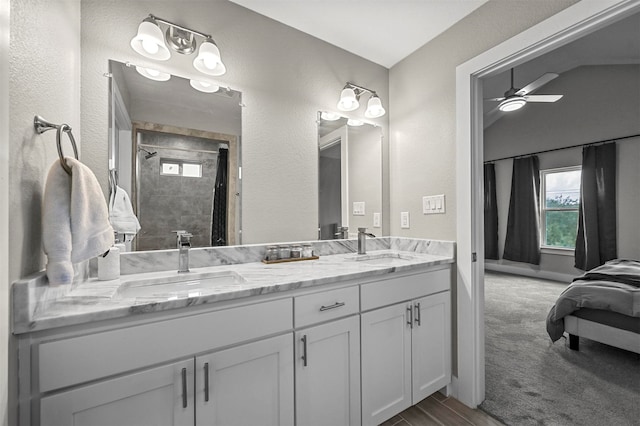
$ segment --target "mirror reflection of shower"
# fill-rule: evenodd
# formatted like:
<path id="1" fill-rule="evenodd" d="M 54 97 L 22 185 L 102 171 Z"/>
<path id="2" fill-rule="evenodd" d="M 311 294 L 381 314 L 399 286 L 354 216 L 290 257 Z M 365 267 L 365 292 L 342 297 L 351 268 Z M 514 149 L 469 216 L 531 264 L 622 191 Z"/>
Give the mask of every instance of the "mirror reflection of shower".
<path id="1" fill-rule="evenodd" d="M 157 155 L 157 151 L 155 151 L 151 152 L 143 148 L 139 147 L 138 149 L 139 153 L 141 151 L 146 153 L 145 157 L 144 155 L 145 160 L 147 160 Z"/>

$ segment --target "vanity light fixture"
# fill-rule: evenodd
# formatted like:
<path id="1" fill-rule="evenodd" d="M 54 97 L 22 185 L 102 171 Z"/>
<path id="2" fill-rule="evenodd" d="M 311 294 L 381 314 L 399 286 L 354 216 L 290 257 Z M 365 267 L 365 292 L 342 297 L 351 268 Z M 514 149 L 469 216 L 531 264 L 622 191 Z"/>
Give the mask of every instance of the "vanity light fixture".
<path id="1" fill-rule="evenodd" d="M 140 66 L 135 66 L 137 72 L 143 76 L 152 80 L 159 81 L 168 81 L 172 76 L 168 73 L 156 70 L 156 69 L 142 67 Z"/>
<path id="2" fill-rule="evenodd" d="M 327 111 L 323 111 L 321 114 L 321 118 L 328 121 L 335 121 L 341 118 L 341 115 L 340 115 L 336 113 Z"/>
<path id="3" fill-rule="evenodd" d="M 218 91 L 220 87 L 220 86 L 209 82 L 207 81 L 190 79 L 190 86 L 197 90 L 206 93 L 213 93 Z"/>
<path id="4" fill-rule="evenodd" d="M 365 123 L 364 122 L 360 120 L 354 119 L 349 118 L 347 121 L 347 125 L 354 127 L 361 126 Z"/>
<path id="5" fill-rule="evenodd" d="M 150 14 L 138 27 L 138 33 L 132 39 L 130 44 L 134 51 L 148 58 L 158 60 L 168 60 L 171 56 L 169 48 L 181 54 L 189 55 L 195 52 L 198 45 L 195 36 L 204 38 L 197 50 L 198 54 L 193 62 L 194 67 L 202 73 L 213 76 L 220 76 L 226 72 L 226 68 L 221 59 L 220 51 L 211 36 L 173 23 Z M 167 26 L 164 36 L 160 24 Z"/>
<path id="6" fill-rule="evenodd" d="M 342 111 L 353 111 L 359 108 L 359 100 L 362 94 L 369 93 L 371 96 L 367 104 L 367 108 L 365 112 L 365 117 L 370 118 L 377 118 L 383 116 L 386 112 L 382 105 L 381 101 L 376 92 L 372 90 L 355 84 L 350 82 L 347 82 L 341 93 L 337 108 Z"/>

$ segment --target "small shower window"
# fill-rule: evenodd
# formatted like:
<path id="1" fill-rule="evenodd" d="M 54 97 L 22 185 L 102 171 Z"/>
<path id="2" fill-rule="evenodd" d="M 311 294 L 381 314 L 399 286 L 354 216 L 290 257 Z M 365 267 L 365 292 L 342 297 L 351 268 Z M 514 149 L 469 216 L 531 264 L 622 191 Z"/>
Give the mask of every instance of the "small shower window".
<path id="1" fill-rule="evenodd" d="M 190 177 L 195 177 L 199 178 L 202 177 L 202 164 L 198 163 L 194 163 L 184 162 L 173 160 L 161 160 L 161 175 L 177 176 Z"/>

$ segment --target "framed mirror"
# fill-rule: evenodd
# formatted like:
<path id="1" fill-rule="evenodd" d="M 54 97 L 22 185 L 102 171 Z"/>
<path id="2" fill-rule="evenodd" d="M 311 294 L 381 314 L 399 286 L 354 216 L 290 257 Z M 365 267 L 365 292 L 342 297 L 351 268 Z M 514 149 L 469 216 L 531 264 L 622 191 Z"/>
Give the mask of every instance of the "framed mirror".
<path id="1" fill-rule="evenodd" d="M 330 239 L 355 238 L 359 227 L 367 228 L 368 232 L 383 236 L 382 220 L 382 129 L 374 125 L 341 117 L 331 120 L 324 118 L 332 116 L 319 112 L 318 117 L 319 187 L 319 239 L 325 240 Z"/>
<path id="2" fill-rule="evenodd" d="M 109 152 L 110 192 L 114 191 L 116 186 L 130 195 L 131 205 L 140 225 L 137 235 L 121 235 L 131 250 L 176 249 L 175 231 L 183 230 L 193 234 L 192 247 L 202 247 L 241 244 L 241 93 L 228 88 L 220 88 L 210 81 L 195 81 L 154 71 L 111 60 Z"/>

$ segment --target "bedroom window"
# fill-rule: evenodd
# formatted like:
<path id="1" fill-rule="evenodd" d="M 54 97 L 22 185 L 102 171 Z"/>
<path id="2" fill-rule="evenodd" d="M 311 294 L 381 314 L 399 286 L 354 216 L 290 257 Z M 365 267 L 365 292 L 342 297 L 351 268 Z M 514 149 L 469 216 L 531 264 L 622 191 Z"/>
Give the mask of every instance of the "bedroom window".
<path id="1" fill-rule="evenodd" d="M 541 238 L 542 248 L 566 249 L 574 250 L 578 225 L 578 212 L 580 197 L 581 166 L 542 170 L 541 175 Z"/>

